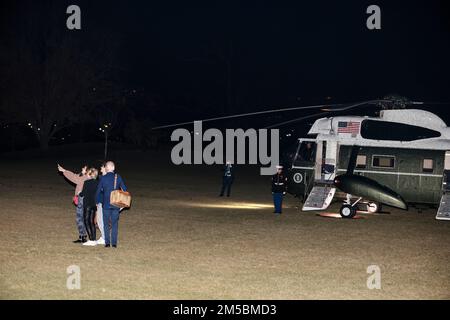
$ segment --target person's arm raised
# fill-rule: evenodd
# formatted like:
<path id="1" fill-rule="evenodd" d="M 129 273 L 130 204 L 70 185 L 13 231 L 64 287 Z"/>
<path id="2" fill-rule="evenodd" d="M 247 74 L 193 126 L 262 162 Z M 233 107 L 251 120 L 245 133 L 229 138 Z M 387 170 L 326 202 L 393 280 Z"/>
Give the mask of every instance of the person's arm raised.
<path id="1" fill-rule="evenodd" d="M 70 181 L 73 183 L 77 184 L 80 183 L 81 177 L 78 175 L 68 170 L 64 170 L 63 172 L 62 170 L 63 175 Z"/>

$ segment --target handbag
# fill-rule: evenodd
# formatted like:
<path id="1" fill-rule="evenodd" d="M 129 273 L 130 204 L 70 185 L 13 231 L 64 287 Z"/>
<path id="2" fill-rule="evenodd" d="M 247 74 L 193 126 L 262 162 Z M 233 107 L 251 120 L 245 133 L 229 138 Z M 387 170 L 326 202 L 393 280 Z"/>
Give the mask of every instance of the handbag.
<path id="1" fill-rule="evenodd" d="M 110 197 L 110 204 L 120 208 L 129 208 L 131 205 L 131 194 L 128 192 L 121 190 L 116 190 L 117 180 L 117 175 L 116 173 L 114 180 L 114 190 L 111 192 Z"/>
<path id="2" fill-rule="evenodd" d="M 79 196 L 78 195 L 74 195 L 73 199 L 72 199 L 75 206 L 78 206 L 79 200 Z"/>

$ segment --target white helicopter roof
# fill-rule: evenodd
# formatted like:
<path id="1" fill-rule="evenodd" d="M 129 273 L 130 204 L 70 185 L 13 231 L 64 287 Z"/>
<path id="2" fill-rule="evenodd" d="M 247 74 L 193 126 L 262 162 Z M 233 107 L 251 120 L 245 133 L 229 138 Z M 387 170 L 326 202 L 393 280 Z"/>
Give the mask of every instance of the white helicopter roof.
<path id="1" fill-rule="evenodd" d="M 436 115 L 428 111 L 416 109 L 400 109 L 396 110 L 382 110 L 379 117 L 359 116 L 342 116 L 323 118 L 316 120 L 308 133 L 310 135 L 317 135 L 317 140 L 332 140 L 337 141 L 342 145 L 355 145 L 368 146 L 423 149 L 444 150 L 450 150 L 450 129 L 443 120 Z M 380 121 L 399 123 L 430 129 L 440 133 L 440 137 L 429 138 L 410 141 L 365 139 L 361 136 L 360 131 L 362 122 L 366 119 Z"/>
<path id="2" fill-rule="evenodd" d="M 428 111 L 417 109 L 401 109 L 397 110 L 382 110 L 380 113 L 380 120 L 395 122 L 408 124 L 433 129 L 438 131 L 443 128 L 447 127 L 446 123 L 442 119 L 436 115 Z"/>

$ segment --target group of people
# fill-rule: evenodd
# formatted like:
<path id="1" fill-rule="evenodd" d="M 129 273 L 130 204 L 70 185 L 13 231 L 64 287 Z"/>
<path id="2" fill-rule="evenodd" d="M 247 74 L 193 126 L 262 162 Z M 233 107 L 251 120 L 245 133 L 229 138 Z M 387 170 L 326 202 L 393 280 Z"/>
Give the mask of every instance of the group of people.
<path id="1" fill-rule="evenodd" d="M 287 178 L 283 172 L 283 166 L 277 165 L 276 167 L 277 171 L 272 177 L 272 193 L 274 204 L 274 213 L 278 215 L 282 214 L 282 206 L 283 198 L 286 193 L 287 189 Z M 227 197 L 230 197 L 231 187 L 234 181 L 235 172 L 234 171 L 234 167 L 231 162 L 232 161 L 227 161 L 223 169 L 222 180 L 222 187 L 219 196 L 223 197 L 226 192 Z"/>
<path id="2" fill-rule="evenodd" d="M 127 188 L 120 175 L 115 173 L 115 165 L 111 160 L 101 165 L 100 170 L 101 176 L 99 176 L 97 168 L 91 168 L 86 165 L 81 168 L 81 172 L 77 174 L 67 170 L 58 164 L 58 171 L 62 173 L 65 178 L 77 186 L 75 188 L 74 203 L 76 206 L 76 224 L 78 229 L 79 237 L 73 242 L 82 244 L 85 246 L 105 245 L 105 247 L 117 247 L 118 237 L 118 224 L 121 209 L 110 203 L 111 192 L 120 189 L 127 192 Z M 287 189 L 287 177 L 284 175 L 282 166 L 277 166 L 277 173 L 272 176 L 272 192 L 274 204 L 274 213 L 278 215 L 282 213 L 282 202 Z M 230 198 L 231 189 L 234 179 L 234 166 L 228 160 L 223 170 L 221 191 L 219 195 L 221 198 L 225 194 Z M 100 238 L 97 240 L 97 226 L 100 232 Z"/>
<path id="3" fill-rule="evenodd" d="M 75 189 L 74 202 L 76 206 L 76 220 L 79 236 L 73 243 L 80 243 L 86 246 L 104 245 L 106 247 L 117 247 L 118 237 L 118 224 L 121 209 L 110 203 L 110 195 L 113 190 L 121 189 L 126 192 L 127 189 L 120 175 L 115 173 L 115 163 L 109 160 L 100 167 L 101 176 L 99 178 L 97 168 L 90 168 L 86 165 L 82 167 L 81 172 L 77 174 L 67 170 L 58 164 L 58 171 L 62 173 L 65 178 L 76 185 Z M 96 226 L 99 230 L 101 235 L 97 240 Z"/>

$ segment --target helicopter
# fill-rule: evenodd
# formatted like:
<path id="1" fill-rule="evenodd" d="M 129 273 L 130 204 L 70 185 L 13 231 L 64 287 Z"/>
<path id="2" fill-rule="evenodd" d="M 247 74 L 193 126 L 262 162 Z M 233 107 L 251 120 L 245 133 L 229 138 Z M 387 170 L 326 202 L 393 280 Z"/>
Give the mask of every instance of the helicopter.
<path id="1" fill-rule="evenodd" d="M 443 120 L 433 113 L 416 107 L 426 103 L 413 101 L 398 96 L 388 96 L 382 99 L 372 100 L 349 104 L 329 104 L 278 109 L 218 117 L 202 120 L 203 122 L 297 110 L 320 109 L 321 112 L 271 125 L 266 128 L 278 127 L 329 114 L 332 116 L 317 118 L 309 130 L 306 137 L 298 138 L 295 153 L 286 156 L 288 181 L 287 192 L 303 200 L 302 211 L 317 211 L 326 210 L 334 199 L 343 199 L 339 212 L 342 218 L 354 218 L 360 205 L 366 205 L 368 213 L 380 212 L 382 205 L 407 210 L 409 204 L 439 205 L 436 216 L 437 220 L 450 220 L 450 129 Z M 344 112 L 369 105 L 374 105 L 381 109 L 376 116 L 333 115 L 333 113 Z M 193 123 L 186 122 L 180 124 L 161 126 L 153 129 L 165 128 Z"/>

